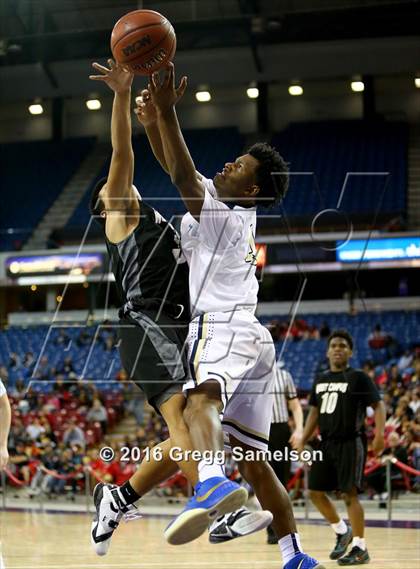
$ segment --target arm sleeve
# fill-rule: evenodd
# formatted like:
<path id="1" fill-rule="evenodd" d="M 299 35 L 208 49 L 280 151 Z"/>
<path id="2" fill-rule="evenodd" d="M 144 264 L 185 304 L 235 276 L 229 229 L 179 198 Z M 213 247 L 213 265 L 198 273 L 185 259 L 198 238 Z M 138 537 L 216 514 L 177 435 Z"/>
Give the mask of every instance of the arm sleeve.
<path id="1" fill-rule="evenodd" d="M 365 405 L 368 406 L 381 400 L 380 394 L 376 386 L 372 380 L 364 373 L 360 371 L 359 376 L 357 395 L 361 398 Z"/>
<path id="2" fill-rule="evenodd" d="M 4 396 L 6 394 L 6 390 L 3 383 L 0 378 L 0 397 Z"/>
<path id="3" fill-rule="evenodd" d="M 200 237 L 202 242 L 206 243 L 209 247 L 223 250 L 236 245 L 242 234 L 244 222 L 240 216 L 238 215 L 226 205 L 218 200 L 213 198 L 206 188 L 202 211 L 200 215 Z"/>

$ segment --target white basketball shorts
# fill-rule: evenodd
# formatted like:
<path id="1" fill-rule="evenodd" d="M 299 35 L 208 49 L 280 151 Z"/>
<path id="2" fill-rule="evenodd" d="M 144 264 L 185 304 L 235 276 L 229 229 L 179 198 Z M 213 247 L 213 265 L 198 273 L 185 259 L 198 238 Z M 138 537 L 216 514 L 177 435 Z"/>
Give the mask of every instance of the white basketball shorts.
<path id="1" fill-rule="evenodd" d="M 210 380 L 216 380 L 220 385 L 224 409 L 222 422 L 225 436 L 229 434 L 254 448 L 266 450 L 268 446 L 269 435 L 273 405 L 273 394 L 275 371 L 275 351 L 271 335 L 249 311 L 241 309 L 236 311 L 206 313 L 197 317 L 190 323 L 188 339 L 190 378 L 184 386 L 184 392 Z"/>

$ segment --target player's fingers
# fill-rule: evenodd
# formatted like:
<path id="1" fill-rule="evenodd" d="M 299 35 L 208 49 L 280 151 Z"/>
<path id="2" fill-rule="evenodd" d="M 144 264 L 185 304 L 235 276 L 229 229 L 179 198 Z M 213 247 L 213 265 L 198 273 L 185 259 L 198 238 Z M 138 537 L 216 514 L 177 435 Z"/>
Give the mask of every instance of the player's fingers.
<path id="1" fill-rule="evenodd" d="M 92 62 L 92 67 L 96 68 L 95 69 L 104 73 L 109 73 L 110 70 L 104 66 L 96 62 L 94 62 L 93 64 Z"/>
<path id="2" fill-rule="evenodd" d="M 162 85 L 160 79 L 159 72 L 155 71 L 152 75 L 152 81 L 156 89 L 160 88 Z"/>
<path id="3" fill-rule="evenodd" d="M 101 75 L 99 76 L 91 75 L 90 74 L 89 79 L 99 81 L 105 81 L 107 78 L 105 76 Z"/>
<path id="4" fill-rule="evenodd" d="M 143 89 L 140 94 L 140 96 L 144 99 L 142 100 L 146 100 L 150 98 L 150 93 L 148 89 Z"/>
<path id="5" fill-rule="evenodd" d="M 185 76 L 183 76 L 179 85 L 177 89 L 176 88 L 177 97 L 178 99 L 182 97 L 186 89 L 187 85 L 187 77 Z"/>
<path id="6" fill-rule="evenodd" d="M 116 66 L 116 65 L 115 61 L 111 58 L 110 57 L 107 61 L 111 69 L 111 70 L 115 68 Z"/>
<path id="7" fill-rule="evenodd" d="M 165 88 L 170 87 L 173 81 L 173 77 L 172 70 L 170 64 L 168 64 L 165 68 L 165 74 L 163 83 L 165 87 Z"/>

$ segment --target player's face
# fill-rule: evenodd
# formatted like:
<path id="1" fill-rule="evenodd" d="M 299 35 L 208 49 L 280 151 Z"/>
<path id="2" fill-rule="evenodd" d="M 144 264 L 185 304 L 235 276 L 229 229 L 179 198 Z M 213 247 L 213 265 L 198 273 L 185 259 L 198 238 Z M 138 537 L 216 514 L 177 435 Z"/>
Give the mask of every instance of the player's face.
<path id="1" fill-rule="evenodd" d="M 338 337 L 331 339 L 328 349 L 327 353 L 327 357 L 332 367 L 338 367 L 336 368 L 346 367 L 349 360 L 352 355 L 352 351 L 346 339 Z"/>
<path id="2" fill-rule="evenodd" d="M 256 172 L 259 165 L 258 160 L 248 154 L 239 157 L 233 162 L 226 163 L 222 171 L 217 173 L 213 180 L 216 188 L 218 197 L 227 200 L 234 200 L 238 198 L 255 198 L 259 190 L 256 184 Z"/>

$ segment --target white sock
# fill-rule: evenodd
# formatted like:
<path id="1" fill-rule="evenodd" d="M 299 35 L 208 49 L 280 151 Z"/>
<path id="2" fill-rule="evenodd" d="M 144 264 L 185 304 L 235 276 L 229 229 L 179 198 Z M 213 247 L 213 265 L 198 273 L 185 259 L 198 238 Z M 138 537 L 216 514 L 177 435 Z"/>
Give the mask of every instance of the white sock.
<path id="1" fill-rule="evenodd" d="M 224 477 L 225 475 L 224 470 L 222 465 L 214 463 L 210 464 L 205 460 L 201 460 L 198 464 L 199 482 L 203 482 L 208 479 L 214 477 Z"/>
<path id="2" fill-rule="evenodd" d="M 301 547 L 299 535 L 298 533 L 291 533 L 280 539 L 278 542 L 281 552 L 283 559 L 283 564 L 285 565 L 298 554 L 303 552 Z"/>
<path id="3" fill-rule="evenodd" d="M 365 540 L 366 539 L 355 536 L 352 541 L 352 548 L 354 547 L 358 547 L 363 550 L 366 550 L 366 547 Z"/>
<path id="4" fill-rule="evenodd" d="M 331 524 L 331 526 L 333 530 L 336 534 L 342 535 L 346 533 L 348 528 L 346 522 L 342 519 L 340 519 L 340 521 L 336 523 Z"/>

